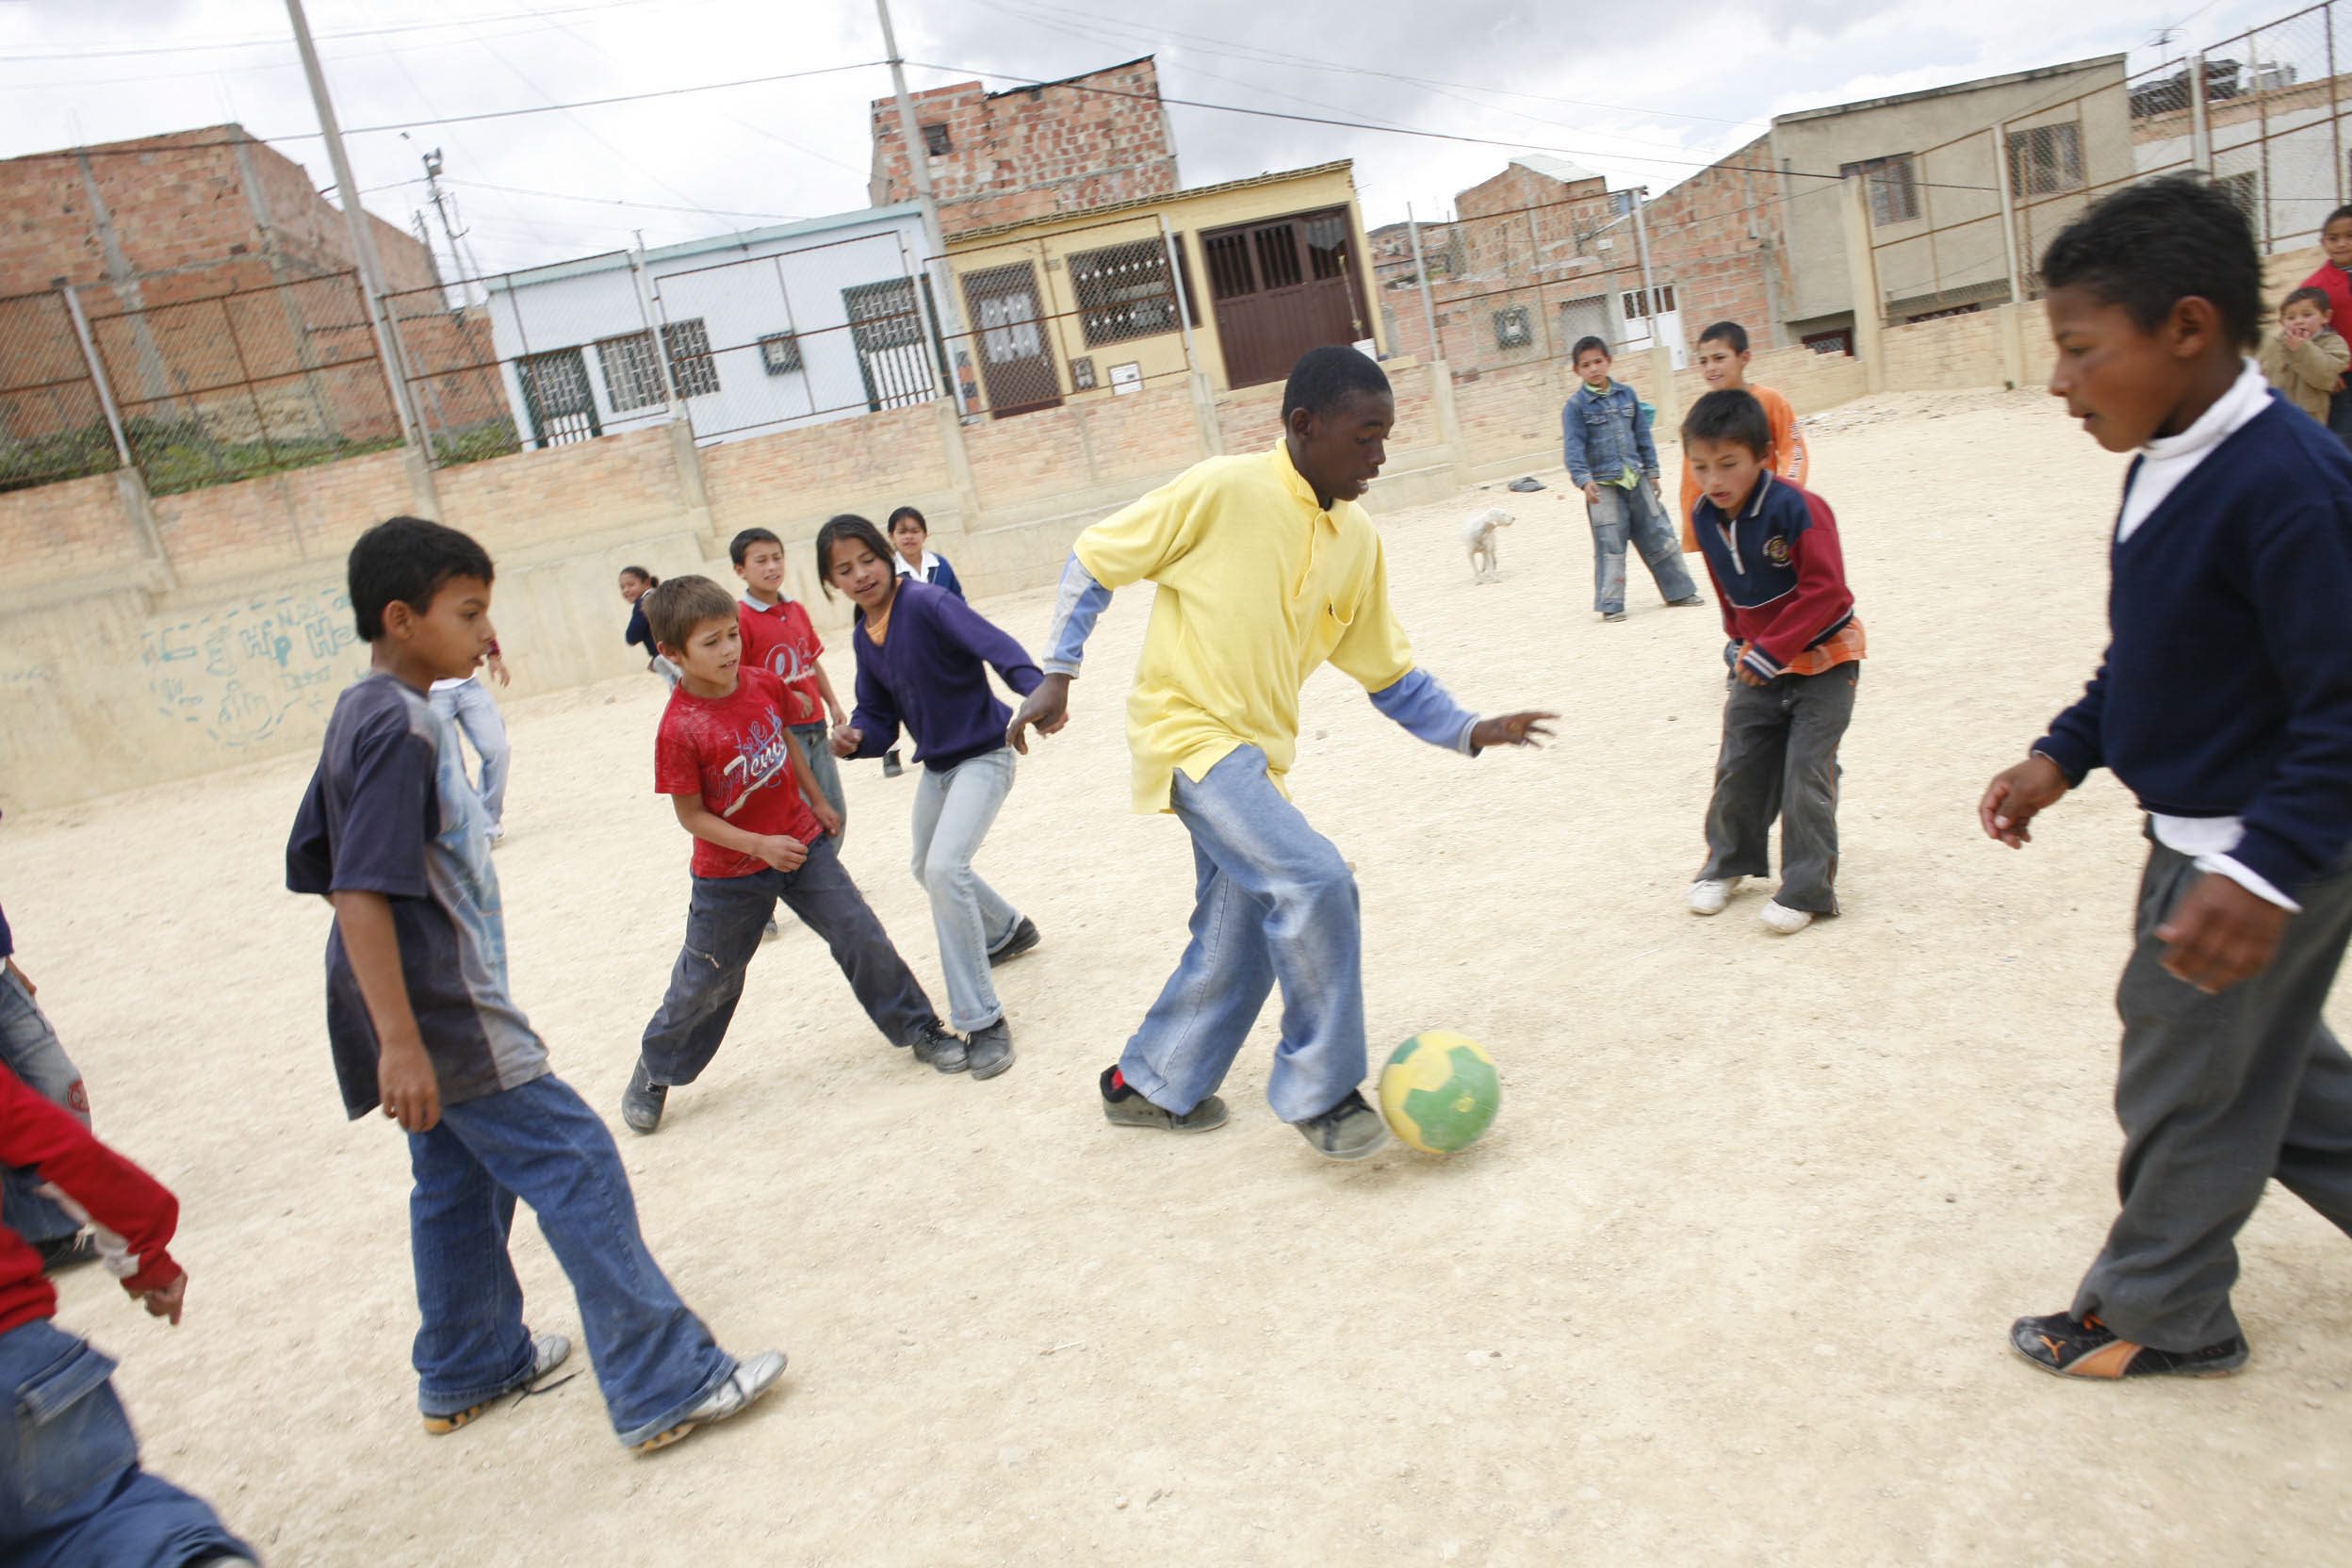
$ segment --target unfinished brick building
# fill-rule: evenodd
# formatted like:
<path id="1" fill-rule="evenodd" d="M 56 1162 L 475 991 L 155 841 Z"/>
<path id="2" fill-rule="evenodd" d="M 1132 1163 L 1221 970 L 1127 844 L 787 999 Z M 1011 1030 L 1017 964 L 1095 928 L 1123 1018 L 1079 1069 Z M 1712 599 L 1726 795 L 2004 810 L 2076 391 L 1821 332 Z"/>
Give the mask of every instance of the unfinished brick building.
<path id="1" fill-rule="evenodd" d="M 911 95 L 945 236 L 1173 193 L 1179 187 L 1177 160 L 1152 57 L 1147 57 L 1054 82 L 991 93 L 978 82 L 958 83 Z M 883 98 L 872 104 L 873 172 L 870 195 L 876 207 L 912 200 L 914 192 L 896 99 Z"/>

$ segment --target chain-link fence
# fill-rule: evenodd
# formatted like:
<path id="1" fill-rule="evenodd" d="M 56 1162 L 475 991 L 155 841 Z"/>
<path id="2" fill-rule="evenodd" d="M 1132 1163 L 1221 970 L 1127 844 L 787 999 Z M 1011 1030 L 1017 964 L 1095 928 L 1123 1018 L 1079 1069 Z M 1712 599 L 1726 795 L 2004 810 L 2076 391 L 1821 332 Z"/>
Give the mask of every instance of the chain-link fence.
<path id="1" fill-rule="evenodd" d="M 110 471 L 118 466 L 117 450 L 105 418 L 102 400 L 72 318 L 68 295 L 61 290 L 0 299 L 0 492 Z"/>

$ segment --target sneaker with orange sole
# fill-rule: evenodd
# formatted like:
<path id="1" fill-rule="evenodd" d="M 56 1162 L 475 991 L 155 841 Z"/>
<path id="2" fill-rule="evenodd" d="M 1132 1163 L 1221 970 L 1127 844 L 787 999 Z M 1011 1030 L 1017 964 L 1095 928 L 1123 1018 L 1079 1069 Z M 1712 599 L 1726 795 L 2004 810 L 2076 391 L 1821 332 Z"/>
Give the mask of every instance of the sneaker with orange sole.
<path id="1" fill-rule="evenodd" d="M 2169 1351 L 2122 1339 L 2094 1314 L 2078 1319 L 2068 1313 L 2019 1318 L 2012 1325 L 2010 1336 L 2013 1348 L 2035 1367 L 2057 1376 L 2105 1380 L 2151 1376 L 2222 1377 L 2242 1370 L 2251 1354 L 2246 1339 L 2236 1334 L 2192 1351 Z"/>

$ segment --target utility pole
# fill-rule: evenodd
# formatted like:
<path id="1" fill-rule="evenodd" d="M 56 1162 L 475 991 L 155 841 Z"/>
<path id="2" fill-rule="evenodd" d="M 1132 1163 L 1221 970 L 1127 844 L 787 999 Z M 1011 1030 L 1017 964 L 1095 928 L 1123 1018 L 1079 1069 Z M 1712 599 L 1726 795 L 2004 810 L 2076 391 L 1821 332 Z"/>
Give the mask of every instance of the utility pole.
<path id="1" fill-rule="evenodd" d="M 411 408 L 403 364 L 385 313 L 382 270 L 321 68 L 301 0 L 286 0 L 287 10 L 336 184 L 337 204 L 342 208 L 350 230 L 355 264 L 404 443 L 415 446 L 417 427 Z"/>
<path id="2" fill-rule="evenodd" d="M 874 0 L 892 80 L 901 136 L 906 151 L 910 179 L 920 209 L 926 247 L 931 253 L 925 269 L 933 280 L 934 309 L 940 329 L 952 345 L 962 336 L 961 318 L 928 167 L 928 152 L 916 119 L 904 72 L 904 61 L 897 45 L 888 0 Z M 960 370 L 971 353 L 969 345 L 951 355 L 959 361 L 951 370 L 950 397 L 961 409 Z"/>
<path id="3" fill-rule="evenodd" d="M 445 195 L 437 181 L 443 167 L 442 149 L 436 148 L 421 155 L 430 199 L 435 210 L 449 246 L 453 267 L 458 276 L 461 304 L 471 304 L 471 293 L 458 241 L 469 231 L 457 231 L 453 228 Z"/>

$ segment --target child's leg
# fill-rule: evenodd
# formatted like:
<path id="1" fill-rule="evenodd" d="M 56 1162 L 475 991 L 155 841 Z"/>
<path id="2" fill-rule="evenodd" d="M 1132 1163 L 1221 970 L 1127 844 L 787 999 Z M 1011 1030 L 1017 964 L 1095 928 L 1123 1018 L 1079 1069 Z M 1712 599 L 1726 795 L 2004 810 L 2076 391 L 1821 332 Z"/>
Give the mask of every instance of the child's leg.
<path id="1" fill-rule="evenodd" d="M 871 1021 L 894 1045 L 912 1046 L 937 1020 L 936 1010 L 839 859 L 838 850 L 829 839 L 810 845 L 807 861 L 798 869 L 781 877 L 780 898 L 800 921 L 825 940 L 832 955 Z"/>
<path id="2" fill-rule="evenodd" d="M 82 1077 L 28 989 L 14 973 L 0 965 L 0 1062 L 45 1099 L 73 1112 L 89 1126 L 88 1102 Z M 80 1222 L 41 1190 L 41 1177 L 30 1168 L 0 1168 L 0 1217 L 28 1243 L 38 1244 L 70 1239 L 80 1232 Z"/>
<path id="3" fill-rule="evenodd" d="M 1779 808 L 1790 722 L 1785 705 L 1784 680 L 1763 688 L 1746 686 L 1735 675 L 1727 678 L 1722 739 L 1713 792 L 1707 811 L 1704 827 L 1710 856 L 1697 876 L 1703 881 L 1764 875 L 1770 873 L 1770 827 Z"/>
<path id="4" fill-rule="evenodd" d="M 1625 607 L 1625 560 L 1628 533 L 1625 492 L 1619 486 L 1601 484 L 1598 501 L 1588 502 L 1588 518 L 1592 536 L 1594 567 L 1594 611 L 1604 614 L 1622 613 Z"/>
<path id="5" fill-rule="evenodd" d="M 228 1532 L 206 1503 L 139 1468 L 137 1441 L 110 1380 L 114 1361 L 45 1318 L 36 1318 L 0 1334 L 0 1451 L 8 1455 L 6 1473 L 0 1476 L 0 1560 L 16 1568 L 73 1568 L 76 1565 L 176 1563 L 224 1557 L 253 1562 L 253 1549 Z"/>
<path id="6" fill-rule="evenodd" d="M 823 797 L 843 820 L 844 833 L 836 836 L 837 842 L 845 838 L 846 804 L 839 765 L 830 749 L 828 726 L 824 723 L 792 726 L 792 731 L 800 743 Z"/>
<path id="7" fill-rule="evenodd" d="M 1683 559 L 1680 539 L 1658 496 L 1653 493 L 1646 482 L 1640 482 L 1626 494 L 1631 542 L 1644 562 L 1663 599 L 1671 602 L 1691 597 L 1697 591 Z"/>
<path id="8" fill-rule="evenodd" d="M 634 1445 L 671 1428 L 733 1372 L 734 1363 L 680 1298 L 645 1245 L 628 1179 L 607 1126 L 567 1085 L 550 1074 L 504 1091 L 444 1108 L 442 1124 L 498 1186 L 530 1205 L 578 1298 L 583 1331 L 613 1426 L 625 1445 Z"/>
<path id="9" fill-rule="evenodd" d="M 1774 899 L 1785 907 L 1821 914 L 1836 914 L 1835 880 L 1839 854 L 1836 812 L 1839 790 L 1838 746 L 1853 714 L 1861 663 L 1846 662 L 1816 676 L 1782 678 L 1790 688 L 1790 717 L 1787 735 L 1784 783 L 1781 794 L 1782 885 Z"/>
<path id="10" fill-rule="evenodd" d="M 2347 1233 L 2352 1235 L 2352 1058 L 2324 1022 L 2317 1029 L 2274 1174 L 2282 1184 Z"/>
<path id="11" fill-rule="evenodd" d="M 1207 972 L 1227 969 L 1245 983 L 1231 1004 L 1209 1005 L 1197 1027 L 1189 1015 L 1167 1020 L 1182 1026 L 1166 1037 L 1152 1034 L 1152 1022 L 1166 1016 L 1158 1005 L 1122 1056 L 1143 1070 L 1127 1077 L 1155 1103 L 1182 1113 L 1220 1080 L 1265 996 L 1258 963 L 1269 962 L 1284 1000 L 1282 1038 L 1268 1080 L 1267 1098 L 1280 1119 L 1293 1123 L 1322 1115 L 1361 1084 L 1366 1070 L 1357 890 L 1344 859 L 1268 779 L 1262 751 L 1238 747 L 1196 783 L 1178 773 L 1171 806 L 1217 873 L 1214 885 L 1205 886 L 1185 966 L 1199 957 Z M 1221 951 L 1235 942 L 1263 947 L 1264 960 Z M 1200 996 L 1182 967 L 1161 1001 L 1182 988 Z M 1168 1100 L 1154 1094 L 1154 1085 L 1170 1085 Z M 1177 1103 L 1199 1085 L 1192 1102 Z"/>
<path id="12" fill-rule="evenodd" d="M 1276 982 L 1273 959 L 1263 932 L 1263 909 L 1233 880 L 1225 876 L 1195 836 L 1196 906 L 1188 926 L 1192 936 L 1174 972 L 1122 1054 L 1118 1066 L 1125 1081 L 1159 1107 L 1184 1116 L 1219 1086 Z"/>
<path id="13" fill-rule="evenodd" d="M 2289 921 L 2277 956 L 2266 971 L 2218 995 L 2208 995 L 2161 968 L 2165 944 L 2153 934 L 2201 874 L 2191 858 L 2154 843 L 2142 880 L 2136 947 L 2118 988 L 2117 1005 L 2125 1025 L 2115 1104 L 2127 1138 L 2118 1175 L 2123 1207 L 2075 1299 L 2074 1315 L 2096 1314 L 2125 1340 L 2167 1350 L 2191 1351 L 2226 1339 L 2240 1330 L 2229 1298 L 2239 1267 L 2233 1238 L 2259 1200 L 2273 1170 L 2291 1171 L 2328 1217 L 2342 1225 L 2352 1214 L 2343 1165 L 2328 1178 L 2313 1178 L 2311 1161 L 2332 1146 L 2339 1163 L 2352 1132 L 2352 1076 L 2319 1021 L 2352 931 L 2352 873 L 2341 869 L 2301 892 L 2303 910 Z"/>
<path id="14" fill-rule="evenodd" d="M 1013 784 L 1015 753 L 1005 746 L 939 774 L 926 768 L 918 783 L 913 812 L 913 874 L 929 895 L 951 1005 L 950 1023 L 966 1034 L 1000 1019 L 1004 1014 L 991 982 L 988 955 L 1012 938 L 1019 913 L 976 874 L 972 862 Z"/>
<path id="15" fill-rule="evenodd" d="M 693 1083 L 720 1047 L 742 994 L 746 966 L 759 946 L 776 901 L 780 874 L 765 870 L 748 876 L 730 878 L 694 877 L 686 933 L 664 999 L 644 1033 L 640 1052 L 652 1083 L 668 1086 Z"/>
<path id="16" fill-rule="evenodd" d="M 418 1378 L 420 1412 L 427 1416 L 456 1415 L 529 1380 L 534 1365 L 534 1341 L 523 1319 L 523 1296 L 508 1252 L 515 1197 L 495 1182 L 446 1118 L 428 1132 L 408 1135 L 412 1170 L 411 1243 L 420 1319 L 411 1357 Z"/>

